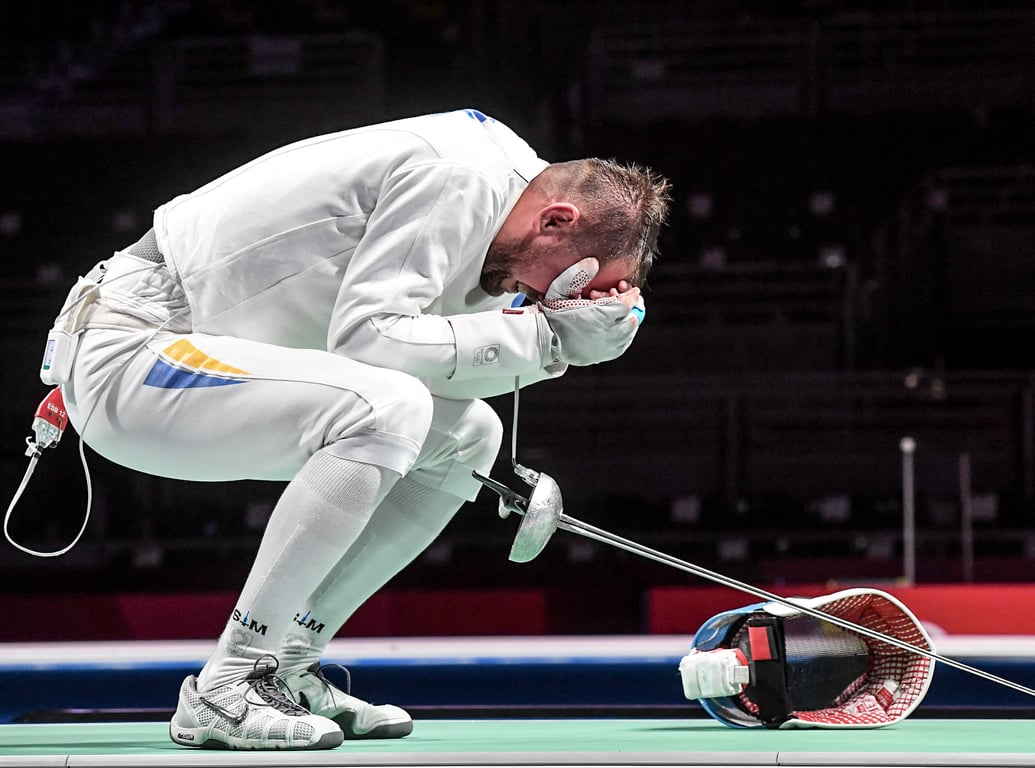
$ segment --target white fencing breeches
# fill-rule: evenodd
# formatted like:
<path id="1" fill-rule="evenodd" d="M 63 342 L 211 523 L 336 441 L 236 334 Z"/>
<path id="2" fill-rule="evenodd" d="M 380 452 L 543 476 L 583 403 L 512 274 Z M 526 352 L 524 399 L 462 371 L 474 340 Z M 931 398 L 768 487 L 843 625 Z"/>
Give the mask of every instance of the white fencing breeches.
<path id="1" fill-rule="evenodd" d="M 325 613 L 327 621 L 319 637 L 299 637 L 297 627 L 279 637 L 263 637 L 251 648 L 283 649 L 284 641 L 301 657 L 317 653 L 358 604 L 424 549 L 465 501 L 474 498 L 480 488 L 471 471 L 489 472 L 502 440 L 502 426 L 491 408 L 479 400 L 455 401 L 433 397 L 419 380 L 400 372 L 374 367 L 323 351 L 286 348 L 244 339 L 172 331 L 168 330 L 93 328 L 83 334 L 71 379 L 62 387 L 71 422 L 95 451 L 118 464 L 157 476 L 199 481 L 221 481 L 243 479 L 292 480 L 316 453 L 341 458 L 343 469 L 358 462 L 389 470 L 382 478 L 402 477 L 398 491 L 366 515 L 352 514 L 357 530 L 320 557 L 322 564 L 289 589 L 262 589 L 262 613 L 281 613 L 289 619 L 268 622 L 271 632 L 304 609 Z M 329 516 L 306 510 L 305 494 L 286 495 L 276 513 L 289 522 L 294 515 L 307 536 L 328 543 L 319 533 Z M 304 544 L 276 556 L 308 562 Z M 316 482 L 334 485 L 325 460 Z M 221 661 L 206 668 L 212 681 L 219 680 Z M 252 575 L 262 579 L 264 565 L 257 561 Z M 315 521 L 307 531 L 307 515 Z"/>

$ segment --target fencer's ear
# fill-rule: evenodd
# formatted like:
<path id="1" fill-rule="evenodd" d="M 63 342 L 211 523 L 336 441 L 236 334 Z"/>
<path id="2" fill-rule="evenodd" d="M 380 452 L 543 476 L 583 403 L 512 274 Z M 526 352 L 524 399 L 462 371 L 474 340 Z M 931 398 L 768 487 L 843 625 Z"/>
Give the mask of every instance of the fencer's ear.
<path id="1" fill-rule="evenodd" d="M 559 228 L 565 228 L 573 226 L 578 220 L 580 213 L 578 209 L 574 204 L 566 202 L 555 202 L 547 205 L 539 211 L 537 221 L 540 231 L 546 233 Z"/>

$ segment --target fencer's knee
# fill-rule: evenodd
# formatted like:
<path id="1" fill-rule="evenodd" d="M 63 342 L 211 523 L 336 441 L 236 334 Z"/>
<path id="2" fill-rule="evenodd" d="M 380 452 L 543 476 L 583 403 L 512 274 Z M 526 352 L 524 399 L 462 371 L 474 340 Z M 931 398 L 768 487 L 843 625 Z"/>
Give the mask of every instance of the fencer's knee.
<path id="1" fill-rule="evenodd" d="M 374 427 L 377 431 L 406 438 L 418 445 L 422 445 L 430 429 L 434 412 L 433 398 L 426 386 L 414 377 L 404 373 L 392 371 L 384 371 L 388 375 L 383 378 L 379 391 L 380 395 Z"/>
<path id="2" fill-rule="evenodd" d="M 424 444 L 430 429 L 434 413 L 433 398 L 427 388 L 416 378 L 404 373 L 383 369 L 372 376 L 365 386 L 367 412 L 359 418 L 350 405 L 336 418 L 332 418 L 325 436 L 325 445 L 336 455 L 380 465 L 404 475 L 412 466 Z M 343 402 L 356 403 L 355 398 L 346 398 Z"/>
<path id="3" fill-rule="evenodd" d="M 409 476 L 413 481 L 430 488 L 440 490 L 459 498 L 473 500 L 482 486 L 472 475 L 472 469 L 486 475 L 490 472 L 502 443 L 503 427 L 500 419 L 488 404 L 479 400 L 460 401 L 436 397 L 434 401 L 435 411 L 429 434 Z"/>
<path id="4" fill-rule="evenodd" d="M 503 425 L 495 410 L 482 400 L 472 400 L 464 416 L 463 421 L 457 426 L 457 434 L 460 442 L 459 452 L 465 464 L 484 473 L 489 472 L 499 452 L 503 437 Z"/>

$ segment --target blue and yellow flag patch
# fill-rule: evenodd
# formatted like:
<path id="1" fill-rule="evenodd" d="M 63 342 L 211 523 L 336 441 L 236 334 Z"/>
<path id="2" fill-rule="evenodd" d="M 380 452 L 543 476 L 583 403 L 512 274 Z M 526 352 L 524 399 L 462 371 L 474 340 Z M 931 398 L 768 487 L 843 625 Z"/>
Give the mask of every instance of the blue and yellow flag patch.
<path id="1" fill-rule="evenodd" d="M 152 367 L 144 381 L 144 385 L 163 388 L 179 389 L 220 386 L 245 383 L 246 379 L 235 377 L 242 376 L 251 376 L 249 372 L 226 364 L 210 356 L 185 339 L 181 339 L 162 350 L 161 355 Z"/>

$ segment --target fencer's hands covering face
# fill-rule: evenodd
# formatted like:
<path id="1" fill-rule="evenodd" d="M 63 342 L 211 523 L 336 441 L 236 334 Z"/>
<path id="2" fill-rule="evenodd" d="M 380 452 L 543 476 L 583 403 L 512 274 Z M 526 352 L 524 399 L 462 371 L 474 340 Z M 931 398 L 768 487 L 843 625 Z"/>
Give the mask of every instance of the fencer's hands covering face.
<path id="1" fill-rule="evenodd" d="M 593 290 L 589 295 L 594 298 L 581 298 L 599 270 L 597 258 L 588 257 L 571 266 L 555 279 L 538 305 L 539 310 L 543 312 L 555 336 L 555 356 L 558 361 L 577 366 L 591 365 L 617 358 L 629 347 L 636 333 L 644 308 L 644 303 L 638 288 L 629 288 L 625 281 L 606 292 Z"/>

